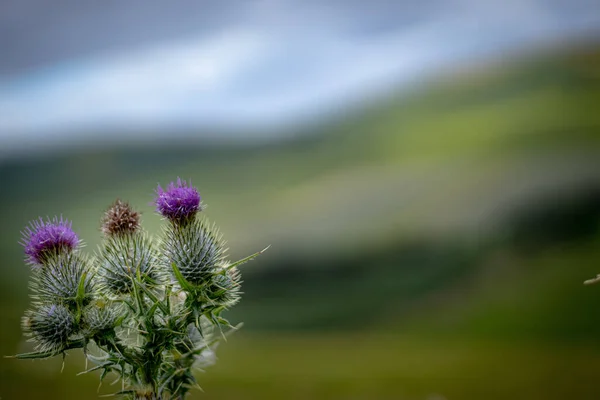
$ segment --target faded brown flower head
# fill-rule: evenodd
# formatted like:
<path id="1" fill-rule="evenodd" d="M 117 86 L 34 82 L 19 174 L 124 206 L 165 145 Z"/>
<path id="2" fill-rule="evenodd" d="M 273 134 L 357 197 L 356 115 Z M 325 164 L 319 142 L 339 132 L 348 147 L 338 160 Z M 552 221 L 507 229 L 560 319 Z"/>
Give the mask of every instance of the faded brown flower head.
<path id="1" fill-rule="evenodd" d="M 109 236 L 121 234 L 131 234 L 139 230 L 140 226 L 140 214 L 136 211 L 132 209 L 129 203 L 117 199 L 105 212 L 103 217 L 101 230 L 105 235 Z"/>

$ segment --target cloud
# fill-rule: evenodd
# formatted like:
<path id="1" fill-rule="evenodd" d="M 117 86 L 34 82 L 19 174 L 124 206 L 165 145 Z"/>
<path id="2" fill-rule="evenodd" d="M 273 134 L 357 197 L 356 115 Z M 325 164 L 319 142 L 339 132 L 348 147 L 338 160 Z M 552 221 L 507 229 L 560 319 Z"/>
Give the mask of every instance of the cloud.
<path id="1" fill-rule="evenodd" d="M 75 129 L 147 120 L 151 123 L 176 118 L 183 99 L 193 97 L 208 99 L 260 57 L 268 45 L 268 40 L 255 33 L 241 30 L 216 34 L 208 38 L 183 40 L 154 48 L 140 50 L 116 56 L 70 63 L 3 83 L 0 87 L 0 131 L 12 132 L 50 130 L 68 127 Z"/>
<path id="2" fill-rule="evenodd" d="M 90 127 L 107 129 L 182 126 L 207 124 L 238 126 L 284 122 L 308 111 L 331 109 L 341 99 L 360 98 L 365 90 L 374 90 L 388 84 L 392 77 L 410 77 L 426 63 L 442 59 L 447 52 L 437 50 L 429 29 L 418 28 L 408 32 L 395 32 L 389 36 L 359 40 L 325 31 L 308 33 L 293 28 L 275 35 L 258 28 L 216 34 L 212 37 L 175 42 L 167 46 L 138 51 L 104 59 L 95 59 L 66 65 L 5 83 L 0 88 L 0 131 L 6 136 L 48 131 L 90 131 Z"/>
<path id="3" fill-rule="evenodd" d="M 580 33 L 600 22 L 589 6 L 531 0 L 498 2 L 459 0 L 424 4 L 378 1 L 368 7 L 363 2 L 273 1 L 262 0 L 246 5 L 243 13 L 217 18 L 213 28 L 179 35 L 177 39 L 150 42 L 107 53 L 102 52 L 82 58 L 60 60 L 43 67 L 0 80 L 0 139 L 5 148 L 21 145 L 28 139 L 81 137 L 84 133 L 118 137 L 147 129 L 170 136 L 177 127 L 194 127 L 210 125 L 229 127 L 253 127 L 301 121 L 342 107 L 398 85 L 420 79 L 442 67 L 471 57 L 500 54 L 506 49 Z"/>

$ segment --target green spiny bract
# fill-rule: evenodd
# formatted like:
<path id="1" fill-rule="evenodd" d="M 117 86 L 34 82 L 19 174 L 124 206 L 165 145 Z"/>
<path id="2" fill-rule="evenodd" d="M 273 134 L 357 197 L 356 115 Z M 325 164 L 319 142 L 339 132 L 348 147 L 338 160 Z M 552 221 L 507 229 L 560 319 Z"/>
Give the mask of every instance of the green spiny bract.
<path id="1" fill-rule="evenodd" d="M 208 298 L 217 306 L 222 307 L 230 307 L 236 304 L 240 299 L 241 275 L 238 269 L 234 267 L 235 268 L 223 268 L 214 272 L 216 272 L 212 281 L 208 288 L 207 293 Z"/>
<path id="2" fill-rule="evenodd" d="M 41 352 L 61 352 L 67 347 L 68 339 L 76 330 L 74 317 L 68 308 L 59 304 L 42 304 L 38 308 L 28 311 L 23 319 L 23 328 L 26 333 L 31 336 L 32 340 L 36 345 L 36 349 Z"/>
<path id="3" fill-rule="evenodd" d="M 210 365 L 215 361 L 214 352 L 219 341 L 228 330 L 235 329 L 220 314 L 239 301 L 241 278 L 237 267 L 262 253 L 258 252 L 242 260 L 232 263 L 226 260 L 224 243 L 216 228 L 197 215 L 202 209 L 198 190 L 179 179 L 164 190 L 159 187 L 155 201 L 158 212 L 168 221 L 160 239 L 155 240 L 141 229 L 139 213 L 132 209 L 128 203 L 116 200 L 105 213 L 101 223 L 104 240 L 94 258 L 88 259 L 81 251 L 81 243 L 68 222 L 56 219 L 32 224 L 24 234 L 26 261 L 33 266 L 31 285 L 33 305 L 23 319 L 23 328 L 35 344 L 35 351 L 16 356 L 28 359 L 51 357 L 72 349 L 83 348 L 85 356 L 96 366 L 85 372 L 100 370 L 102 381 L 110 372 L 122 379 L 122 390 L 116 394 L 132 399 L 184 399 L 190 389 L 198 384 L 192 370 Z"/>
<path id="4" fill-rule="evenodd" d="M 187 224 L 171 224 L 166 228 L 162 245 L 164 257 L 164 268 L 170 270 L 172 265 L 176 267 L 184 278 L 189 282 L 195 285 L 208 284 L 213 279 L 215 269 L 225 261 L 225 247 L 220 235 L 214 226 L 210 226 L 203 220 L 196 219 Z"/>
<path id="5" fill-rule="evenodd" d="M 85 328 L 90 336 L 96 335 L 103 332 L 113 330 L 119 325 L 119 321 L 123 320 L 127 314 L 127 310 L 120 304 L 111 302 L 98 301 L 85 308 L 83 314 L 83 319 Z"/>
<path id="6" fill-rule="evenodd" d="M 135 233 L 130 235 L 119 235 L 107 237 L 103 245 L 97 258 L 99 263 L 98 268 L 102 283 L 107 293 L 118 295 L 130 293 L 133 289 L 134 282 L 134 278 L 138 278 L 145 282 L 152 282 L 156 280 L 159 273 L 157 269 L 157 255 L 149 238 L 141 233 Z"/>
<path id="7" fill-rule="evenodd" d="M 63 304 L 74 310 L 76 309 L 78 300 L 85 306 L 93 297 L 95 292 L 94 288 L 95 282 L 93 278 L 93 272 L 89 262 L 85 256 L 80 253 L 68 253 L 66 254 L 59 254 L 48 258 L 44 267 L 34 270 L 30 286 L 33 293 L 32 297 L 36 299 L 41 303 L 55 302 Z"/>

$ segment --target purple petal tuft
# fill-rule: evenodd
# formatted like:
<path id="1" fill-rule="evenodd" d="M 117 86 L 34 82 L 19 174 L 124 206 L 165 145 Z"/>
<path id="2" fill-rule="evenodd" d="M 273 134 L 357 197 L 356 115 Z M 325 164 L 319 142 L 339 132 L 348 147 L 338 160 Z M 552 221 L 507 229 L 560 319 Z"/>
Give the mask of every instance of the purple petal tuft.
<path id="1" fill-rule="evenodd" d="M 71 222 L 55 217 L 51 220 L 49 219 L 45 222 L 41 217 L 39 220 L 31 222 L 29 227 L 23 232 L 23 238 L 22 243 L 25 249 L 25 253 L 29 262 L 35 264 L 43 264 L 46 260 L 48 255 L 63 252 L 70 252 L 78 246 L 79 242 L 79 238 L 71 228 Z"/>
<path id="2" fill-rule="evenodd" d="M 180 222 L 188 220 L 194 216 L 200 209 L 200 202 L 201 198 L 197 189 L 189 185 L 185 181 L 178 178 L 176 183 L 171 182 L 165 191 L 159 184 L 156 191 L 157 195 L 154 203 L 158 212 L 165 217 L 174 222 Z"/>

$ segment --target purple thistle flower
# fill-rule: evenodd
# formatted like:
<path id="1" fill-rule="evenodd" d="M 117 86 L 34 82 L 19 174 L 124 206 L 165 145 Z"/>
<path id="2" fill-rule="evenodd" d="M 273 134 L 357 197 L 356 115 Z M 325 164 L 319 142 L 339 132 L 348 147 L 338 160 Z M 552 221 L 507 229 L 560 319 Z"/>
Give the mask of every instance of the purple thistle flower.
<path id="1" fill-rule="evenodd" d="M 156 191 L 157 195 L 154 203 L 158 212 L 159 213 L 173 222 L 182 222 L 190 220 L 201 208 L 200 202 L 201 198 L 197 189 L 179 178 L 176 183 L 171 182 L 165 191 L 159 184 Z"/>
<path id="2" fill-rule="evenodd" d="M 47 260 L 48 256 L 62 252 L 70 252 L 78 246 L 79 242 L 79 238 L 71 228 L 71 222 L 55 217 L 52 220 L 48 219 L 45 223 L 42 218 L 36 221 L 32 221 L 23 233 L 22 245 L 24 246 L 27 259 L 31 264 L 44 264 Z"/>

